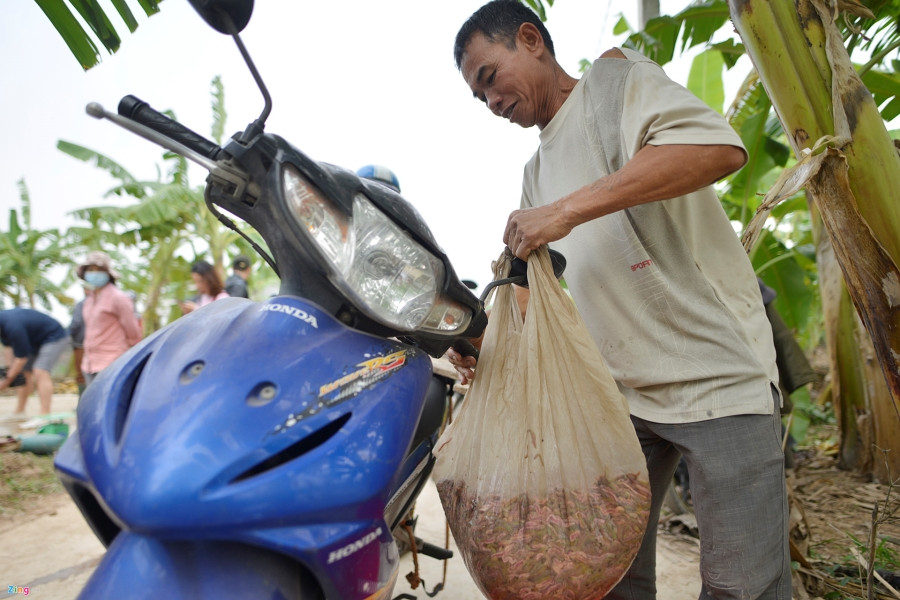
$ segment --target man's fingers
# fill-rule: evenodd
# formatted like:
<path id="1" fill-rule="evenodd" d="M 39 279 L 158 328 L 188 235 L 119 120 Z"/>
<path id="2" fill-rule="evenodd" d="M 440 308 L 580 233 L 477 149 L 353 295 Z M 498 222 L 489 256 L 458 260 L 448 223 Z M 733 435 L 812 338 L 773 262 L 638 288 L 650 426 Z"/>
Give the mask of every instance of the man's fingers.
<path id="1" fill-rule="evenodd" d="M 458 370 L 461 368 L 471 369 L 475 367 L 478 360 L 471 356 L 463 356 L 453 349 L 449 349 L 446 354 L 447 357 L 451 364 Z"/>
<path id="2" fill-rule="evenodd" d="M 465 385 L 472 381 L 475 377 L 475 372 L 471 369 L 463 367 L 456 367 L 457 372 L 460 378 L 460 384 Z"/>
<path id="3" fill-rule="evenodd" d="M 516 230 L 511 221 L 504 232 L 503 239 L 504 244 L 511 247 L 518 241 L 516 238 Z"/>
<path id="4" fill-rule="evenodd" d="M 473 356 L 463 356 L 453 349 L 449 349 L 446 353 L 446 357 L 457 372 L 460 378 L 460 383 L 466 385 L 475 378 L 475 374 L 474 369 L 478 361 Z"/>

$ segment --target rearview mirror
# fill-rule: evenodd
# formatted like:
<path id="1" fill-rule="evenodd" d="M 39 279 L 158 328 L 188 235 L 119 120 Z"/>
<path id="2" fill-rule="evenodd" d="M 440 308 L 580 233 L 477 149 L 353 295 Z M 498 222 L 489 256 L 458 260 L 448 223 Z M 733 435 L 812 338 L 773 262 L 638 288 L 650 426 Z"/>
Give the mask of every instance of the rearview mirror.
<path id="1" fill-rule="evenodd" d="M 253 10 L 254 0 L 189 0 L 191 5 L 210 26 L 221 33 L 233 35 L 243 30 L 249 22 Z"/>

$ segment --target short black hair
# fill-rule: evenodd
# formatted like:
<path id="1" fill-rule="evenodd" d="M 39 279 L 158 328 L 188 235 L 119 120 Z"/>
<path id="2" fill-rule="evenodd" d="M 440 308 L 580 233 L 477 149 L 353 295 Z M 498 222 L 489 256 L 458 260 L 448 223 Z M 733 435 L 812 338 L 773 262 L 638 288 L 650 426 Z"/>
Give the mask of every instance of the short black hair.
<path id="1" fill-rule="evenodd" d="M 250 261 L 248 257 L 244 255 L 239 255 L 235 257 L 232 263 L 233 269 L 240 270 L 246 270 L 250 268 Z"/>
<path id="2" fill-rule="evenodd" d="M 501 42 L 506 44 L 508 48 L 515 49 L 516 45 L 515 41 L 518 30 L 523 23 L 531 23 L 537 27 L 550 54 L 555 56 L 553 42 L 547 29 L 537 14 L 518 0 L 492 0 L 473 13 L 460 29 L 455 40 L 454 51 L 454 57 L 457 68 L 461 69 L 461 61 L 467 45 L 474 35 L 480 31 L 490 42 Z"/>
<path id="3" fill-rule="evenodd" d="M 213 271 L 214 269 L 211 264 L 204 260 L 198 260 L 192 264 L 190 270 L 192 273 L 196 273 L 200 275 L 204 275 Z"/>

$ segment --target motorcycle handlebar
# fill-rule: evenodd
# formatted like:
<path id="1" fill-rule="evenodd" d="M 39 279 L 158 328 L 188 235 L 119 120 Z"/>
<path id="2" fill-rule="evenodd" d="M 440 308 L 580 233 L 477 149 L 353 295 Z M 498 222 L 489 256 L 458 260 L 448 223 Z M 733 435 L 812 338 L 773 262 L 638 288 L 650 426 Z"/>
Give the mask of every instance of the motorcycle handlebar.
<path id="1" fill-rule="evenodd" d="M 479 350 L 468 340 L 464 338 L 457 338 L 450 347 L 464 357 L 471 356 L 477 359 L 479 358 L 480 354 Z"/>
<path id="2" fill-rule="evenodd" d="M 118 107 L 118 114 L 143 125 L 180 143 L 190 149 L 212 160 L 216 160 L 221 149 L 218 145 L 152 108 L 149 104 L 132 95 L 127 95 L 120 100 Z"/>

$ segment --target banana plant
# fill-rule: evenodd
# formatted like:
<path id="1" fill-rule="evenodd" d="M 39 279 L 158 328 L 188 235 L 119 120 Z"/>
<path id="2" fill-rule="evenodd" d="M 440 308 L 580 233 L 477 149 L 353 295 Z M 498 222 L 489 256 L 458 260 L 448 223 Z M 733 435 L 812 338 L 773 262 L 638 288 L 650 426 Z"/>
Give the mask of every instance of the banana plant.
<path id="1" fill-rule="evenodd" d="M 867 0 L 867 8 L 852 0 L 832 2 L 767 2 L 763 0 L 697 1 L 678 14 L 651 20 L 642 31 L 633 31 L 622 18 L 616 31 L 627 36 L 624 43 L 665 65 L 677 52 L 701 45 L 703 65 L 695 65 L 687 86 L 717 109 L 716 64 L 708 58 L 708 52 L 719 52 L 725 69 L 731 68 L 742 54 L 748 53 L 755 67 L 725 114 L 742 138 L 750 154 L 749 164 L 721 186 L 720 194 L 729 216 L 746 230 L 765 193 L 780 182 L 784 170 L 797 167 L 820 136 L 836 134 L 831 109 L 850 98 L 831 93 L 832 70 L 848 80 L 857 72 L 864 85 L 852 88 L 865 101 L 866 111 L 849 111 L 853 143 L 842 148 L 851 164 L 849 180 L 866 227 L 874 225 L 874 235 L 855 238 L 846 232 L 852 220 L 831 218 L 831 235 L 827 234 L 816 200 L 801 186 L 781 187 L 780 205 L 766 207 L 765 219 L 757 218 L 754 226 L 766 224 L 749 237 L 759 241 L 747 247 L 757 273 L 778 292 L 776 307 L 811 350 L 824 335 L 830 352 L 832 385 L 823 396 L 831 399 L 841 427 L 842 462 L 847 466 L 885 478 L 885 467 L 897 472 L 898 463 L 887 467 L 871 458 L 872 441 L 884 447 L 900 448 L 894 429 L 898 419 L 896 392 L 892 395 L 888 383 L 894 381 L 898 354 L 889 336 L 896 335 L 896 304 L 882 301 L 876 310 L 865 295 L 879 296 L 873 282 L 890 291 L 897 252 L 880 251 L 897 245 L 896 190 L 878 187 L 896 176 L 896 152 L 892 152 L 889 136 L 900 138 L 900 131 L 886 132 L 884 124 L 900 115 L 900 61 L 896 59 L 900 41 L 900 0 Z M 870 154 L 858 156 L 874 143 L 881 150 L 883 161 Z M 832 8 L 826 19 L 810 8 L 815 4 Z M 820 115 L 812 127 L 797 117 L 810 113 Z M 729 31 L 732 18 L 741 37 L 724 36 Z M 864 264 L 879 265 L 863 280 Z M 831 47 L 825 52 L 825 27 L 830 30 Z M 837 258 L 832 240 L 840 239 L 841 259 Z M 845 286 L 844 278 L 854 281 L 854 295 Z M 860 165 L 870 160 L 869 171 L 861 176 Z M 797 140 L 797 131 L 804 132 L 805 140 Z M 850 54 L 862 59 L 851 63 Z"/>
<path id="2" fill-rule="evenodd" d="M 74 302 L 66 295 L 64 286 L 54 282 L 48 275 L 52 267 L 71 265 L 69 248 L 66 240 L 57 229 L 37 230 L 32 227 L 30 194 L 23 178 L 18 183 L 21 206 L 21 216 L 15 208 L 10 210 L 7 231 L 0 231 L 0 293 L 15 306 L 24 304 L 32 308 L 42 307 L 48 311 L 52 310 L 51 298 L 63 305 L 71 306 Z"/>
<path id="3" fill-rule="evenodd" d="M 887 130 L 881 110 L 892 111 L 891 100 L 881 107 L 851 62 L 844 37 L 838 26 L 839 17 L 864 23 L 874 21 L 877 15 L 853 1 L 799 0 L 794 3 L 734 0 L 728 1 L 736 27 L 775 108 L 798 164 L 782 176 L 763 202 L 763 210 L 745 232 L 746 246 L 751 247 L 769 208 L 785 197 L 792 197 L 804 186 L 812 201 L 820 253 L 829 245 L 834 261 L 821 260 L 820 275 L 834 281 L 835 273 L 822 271 L 828 265 L 838 265 L 848 293 L 836 292 L 834 283 L 823 301 L 834 302 L 824 309 L 830 320 L 826 334 L 831 352 L 835 404 L 842 431 L 842 458 L 847 466 L 870 471 L 881 480 L 900 470 L 900 355 L 900 207 L 900 156 Z M 872 359 L 881 369 L 875 376 L 847 362 L 839 365 L 837 348 L 849 340 L 857 317 L 871 340 Z M 871 460 L 875 446 L 896 451 L 887 454 L 887 461 Z M 856 365 L 864 365 L 868 344 L 857 344 Z M 846 298 L 852 301 L 856 314 L 847 310 Z"/>
<path id="4" fill-rule="evenodd" d="M 86 147 L 60 140 L 57 145 L 61 151 L 107 172 L 117 183 L 105 195 L 131 197 L 137 201 L 125 206 L 99 206 L 84 208 L 70 213 L 87 225 L 70 228 L 70 232 L 87 248 L 120 249 L 119 256 L 137 256 L 137 262 L 122 270 L 125 279 L 123 287 L 136 291 L 144 301 L 143 323 L 145 334 L 180 316 L 180 312 L 170 300 L 189 297 L 190 267 L 193 261 L 202 258 L 211 262 L 223 276 L 225 253 L 250 252 L 238 234 L 224 227 L 204 206 L 203 187 L 192 187 L 189 182 L 187 161 L 181 156 L 167 152 L 162 156 L 167 171 L 161 172 L 157 181 L 139 181 L 124 167 L 112 159 Z M 225 122 L 224 86 L 217 76 L 211 82 L 212 114 L 212 139 L 218 143 L 223 142 Z"/>
<path id="5" fill-rule="evenodd" d="M 97 0 L 70 0 L 68 5 L 62 0 L 35 0 L 69 48 L 75 58 L 85 71 L 100 63 L 101 54 L 94 40 L 78 21 L 70 8 L 74 8 L 103 47 L 111 54 L 117 51 L 121 44 L 121 38 L 111 19 Z M 116 12 L 129 32 L 134 33 L 138 27 L 138 22 L 133 11 L 126 0 L 111 0 Z M 159 13 L 159 0 L 134 0 L 147 17 Z"/>

